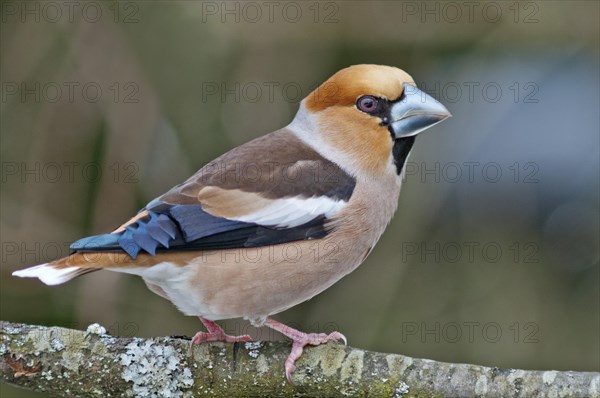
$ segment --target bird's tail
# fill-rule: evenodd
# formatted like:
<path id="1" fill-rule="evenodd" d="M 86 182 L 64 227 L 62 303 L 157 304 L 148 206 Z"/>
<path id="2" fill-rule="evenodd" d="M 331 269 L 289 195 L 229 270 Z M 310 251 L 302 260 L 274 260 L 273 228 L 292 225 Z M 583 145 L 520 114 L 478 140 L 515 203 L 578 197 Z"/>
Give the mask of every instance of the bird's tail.
<path id="1" fill-rule="evenodd" d="M 66 282 L 78 276 L 98 270 L 96 269 L 89 269 L 74 267 L 57 268 L 50 263 L 43 264 L 16 271 L 12 273 L 12 276 L 37 278 L 47 285 L 58 285 Z"/>
<path id="2" fill-rule="evenodd" d="M 61 284 L 81 275 L 103 269 L 120 272 L 127 272 L 132 267 L 149 267 L 162 261 L 156 257 L 145 253 L 138 255 L 135 260 L 122 250 L 120 251 L 100 251 L 96 252 L 88 251 L 75 252 L 68 256 L 48 263 L 16 271 L 12 275 L 19 277 L 24 277 L 37 278 L 47 285 L 56 285 Z"/>
<path id="3" fill-rule="evenodd" d="M 11 274 L 14 276 L 28 278 L 37 278 L 47 285 L 58 285 L 66 282 L 78 276 L 101 269 L 95 268 L 82 261 L 83 257 L 80 253 L 75 253 L 69 256 L 59 259 L 52 262 L 39 265 L 16 271 Z"/>

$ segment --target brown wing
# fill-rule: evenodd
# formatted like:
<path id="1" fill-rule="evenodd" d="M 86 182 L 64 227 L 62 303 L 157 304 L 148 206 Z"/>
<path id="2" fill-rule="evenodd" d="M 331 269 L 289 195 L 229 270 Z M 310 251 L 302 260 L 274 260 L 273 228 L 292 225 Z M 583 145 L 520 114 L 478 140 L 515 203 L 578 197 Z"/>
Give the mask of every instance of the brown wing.
<path id="1" fill-rule="evenodd" d="M 327 233 L 326 222 L 344 206 L 352 194 L 356 181 L 335 164 L 324 158 L 289 131 L 284 129 L 259 138 L 232 150 L 204 167 L 186 181 L 151 202 L 134 217 L 113 233 L 81 239 L 71 246 L 76 251 L 124 250 L 134 259 L 141 249 L 153 255 L 158 250 L 211 249 L 261 246 L 298 240 L 324 237 Z"/>

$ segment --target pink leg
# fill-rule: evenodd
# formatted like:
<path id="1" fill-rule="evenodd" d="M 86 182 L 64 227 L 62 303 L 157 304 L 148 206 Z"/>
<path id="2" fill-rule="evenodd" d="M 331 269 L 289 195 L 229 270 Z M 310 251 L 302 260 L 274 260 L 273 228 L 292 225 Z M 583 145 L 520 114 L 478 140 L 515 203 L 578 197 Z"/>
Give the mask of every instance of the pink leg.
<path id="1" fill-rule="evenodd" d="M 203 342 L 213 342 L 217 341 L 232 342 L 244 342 L 253 341 L 249 335 L 233 336 L 227 335 L 221 327 L 215 322 L 199 316 L 199 318 L 208 331 L 208 333 L 200 331 L 195 334 L 191 341 L 190 346 L 190 354 L 194 344 L 200 344 Z"/>
<path id="2" fill-rule="evenodd" d="M 267 319 L 264 325 L 278 331 L 293 340 L 292 350 L 285 363 L 285 368 L 287 380 L 292 384 L 291 375 L 296 370 L 295 362 L 302 354 L 304 346 L 309 345 L 319 345 L 332 340 L 343 340 L 345 345 L 348 341 L 344 335 L 336 331 L 329 334 L 321 333 L 304 333 L 292 328 L 272 319 L 268 318 Z"/>

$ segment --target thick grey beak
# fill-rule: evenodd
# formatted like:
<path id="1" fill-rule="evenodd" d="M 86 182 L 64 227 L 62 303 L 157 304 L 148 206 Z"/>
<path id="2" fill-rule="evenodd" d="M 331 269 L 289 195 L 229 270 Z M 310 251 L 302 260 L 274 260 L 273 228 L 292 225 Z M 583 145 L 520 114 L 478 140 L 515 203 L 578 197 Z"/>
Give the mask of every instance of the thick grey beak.
<path id="1" fill-rule="evenodd" d="M 429 95 L 415 87 L 409 84 L 404 84 L 404 99 L 393 105 L 390 111 L 391 122 L 390 125 L 394 134 L 395 139 L 413 136 L 437 124 L 451 116 L 450 112 L 439 102 Z"/>

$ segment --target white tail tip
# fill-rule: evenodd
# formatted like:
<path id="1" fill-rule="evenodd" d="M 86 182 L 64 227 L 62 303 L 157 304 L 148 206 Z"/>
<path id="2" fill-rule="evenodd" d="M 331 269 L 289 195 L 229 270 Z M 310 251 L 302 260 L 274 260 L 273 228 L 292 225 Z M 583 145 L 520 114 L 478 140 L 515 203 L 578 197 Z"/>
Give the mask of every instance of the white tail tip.
<path id="1" fill-rule="evenodd" d="M 16 271 L 11 274 L 14 276 L 27 278 L 37 278 L 47 285 L 58 285 L 66 282 L 74 278 L 82 273 L 82 269 L 76 267 L 56 268 L 47 263 Z"/>

